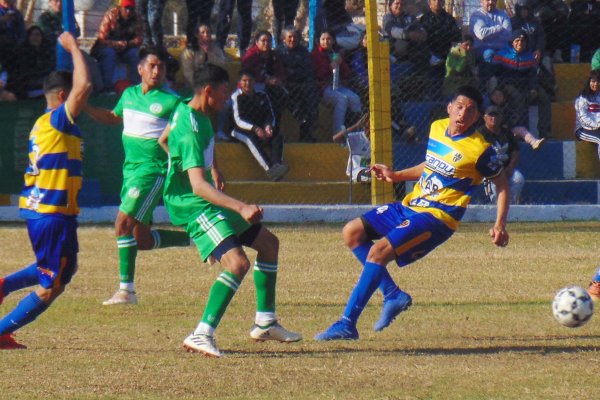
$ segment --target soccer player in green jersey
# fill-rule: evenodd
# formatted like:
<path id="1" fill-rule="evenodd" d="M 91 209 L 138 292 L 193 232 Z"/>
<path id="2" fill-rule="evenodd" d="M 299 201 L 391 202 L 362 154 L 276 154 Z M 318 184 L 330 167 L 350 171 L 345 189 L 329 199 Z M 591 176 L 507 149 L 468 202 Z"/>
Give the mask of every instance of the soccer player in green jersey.
<path id="1" fill-rule="evenodd" d="M 275 298 L 279 245 L 278 238 L 259 223 L 264 212 L 259 206 L 246 204 L 227 195 L 219 189 L 223 182 L 216 163 L 214 131 L 208 116 L 222 110 L 228 97 L 228 73 L 218 66 L 209 64 L 202 69 L 195 71 L 194 79 L 195 95 L 189 102 L 180 103 L 172 117 L 168 130 L 160 137 L 159 142 L 168 144 L 169 168 L 165 184 L 164 200 L 173 224 L 183 226 L 196 245 L 203 261 L 213 258 L 221 263 L 225 270 L 218 277 L 211 288 L 202 318 L 195 331 L 184 340 L 184 347 L 189 351 L 202 353 L 207 356 L 220 358 L 221 354 L 215 343 L 214 333 L 228 305 L 251 266 L 242 246 L 251 247 L 258 252 L 253 268 L 257 307 L 255 323 L 249 335 L 256 341 L 273 340 L 284 342 L 294 342 L 302 339 L 301 335 L 288 331 L 278 323 L 275 313 Z M 215 177 L 220 182 L 215 185 Z"/>
<path id="2" fill-rule="evenodd" d="M 125 161 L 123 167 L 123 182 L 121 192 L 121 202 L 115 224 L 119 256 L 120 278 L 119 290 L 103 305 L 126 304 L 137 304 L 134 282 L 137 251 L 176 246 L 188 246 L 190 242 L 186 232 L 150 229 L 152 214 L 161 196 L 166 172 L 167 157 L 159 145 L 157 140 L 167 125 L 170 117 L 180 100 L 178 96 L 164 86 L 166 71 L 166 54 L 162 51 L 151 48 L 141 49 L 138 70 L 142 82 L 125 90 L 113 111 L 88 105 L 85 110 L 94 119 L 104 124 L 115 125 L 122 122 L 124 126 L 122 140 L 125 153 Z"/>

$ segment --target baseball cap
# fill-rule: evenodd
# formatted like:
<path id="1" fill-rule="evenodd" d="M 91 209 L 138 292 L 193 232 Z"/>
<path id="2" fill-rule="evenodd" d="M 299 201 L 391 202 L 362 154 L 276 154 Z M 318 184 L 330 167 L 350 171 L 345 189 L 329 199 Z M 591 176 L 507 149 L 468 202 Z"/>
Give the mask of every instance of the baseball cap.
<path id="1" fill-rule="evenodd" d="M 500 115 L 500 111 L 498 107 L 493 105 L 492 106 L 488 106 L 485 110 L 485 115 Z"/>
<path id="2" fill-rule="evenodd" d="M 525 32 L 524 31 L 520 29 L 516 29 L 511 32 L 511 43 L 516 40 L 516 39 L 521 37 L 525 38 L 527 36 Z"/>
<path id="3" fill-rule="evenodd" d="M 120 0 L 120 6 L 123 7 L 135 7 L 136 5 L 135 0 Z"/>

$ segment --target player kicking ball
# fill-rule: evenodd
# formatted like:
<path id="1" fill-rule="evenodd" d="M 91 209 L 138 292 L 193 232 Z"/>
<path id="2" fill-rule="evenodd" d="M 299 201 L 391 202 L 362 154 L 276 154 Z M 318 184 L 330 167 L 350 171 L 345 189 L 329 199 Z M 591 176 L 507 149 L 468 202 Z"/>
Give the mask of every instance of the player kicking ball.
<path id="1" fill-rule="evenodd" d="M 73 73 L 62 71 L 52 72 L 44 79 L 43 88 L 48 110 L 36 122 L 29 136 L 29 165 L 26 170 L 24 187 L 19 200 L 20 214 L 27 222 L 28 233 L 37 261 L 21 270 L 0 279 L 0 305 L 6 296 L 15 291 L 39 284 L 38 288 L 20 301 L 16 307 L 0 321 L 0 349 L 23 349 L 27 347 L 14 341 L 13 333 L 41 315 L 63 291 L 77 270 L 77 259 L 78 247 L 76 218 L 79 212 L 77 198 L 82 182 L 81 134 L 75 122 L 92 89 L 88 70 L 82 53 L 71 33 L 62 33 L 58 40 L 65 50 L 71 54 L 74 67 Z"/>
<path id="2" fill-rule="evenodd" d="M 379 207 L 348 223 L 343 230 L 344 241 L 364 267 L 357 283 L 350 296 L 342 317 L 325 331 L 316 335 L 315 340 L 354 340 L 360 338 L 356 325 L 359 317 L 375 290 L 379 288 L 385 297 L 379 320 L 373 325 L 376 332 L 385 328 L 402 312 L 411 306 L 412 298 L 395 284 L 386 268 L 387 264 L 394 259 L 401 268 L 423 257 L 452 236 L 465 212 L 472 194 L 485 178 L 491 179 L 498 187 L 497 219 L 490 233 L 494 244 L 503 247 L 508 244 L 509 236 L 505 228 L 509 205 L 508 183 L 494 149 L 474 127 L 480 115 L 482 96 L 475 88 L 464 86 L 457 89 L 447 107 L 449 118 L 435 121 L 431 126 L 425 163 L 400 171 L 395 171 L 384 165 L 373 165 L 372 171 L 376 179 L 392 183 L 419 179 L 412 193 L 408 194 L 402 202 L 392 203 Z"/>
<path id="3" fill-rule="evenodd" d="M 179 104 L 167 129 L 159 141 L 167 146 L 170 162 L 165 185 L 164 200 L 172 222 L 184 228 L 196 245 L 203 261 L 213 258 L 219 261 L 225 269 L 218 277 L 211 288 L 202 318 L 195 331 L 184 340 L 184 347 L 189 351 L 202 353 L 207 356 L 220 357 L 221 353 L 216 345 L 214 333 L 229 303 L 238 289 L 251 266 L 242 246 L 251 247 L 258 252 L 253 268 L 257 307 L 255 323 L 250 333 L 251 338 L 258 341 L 271 340 L 282 342 L 295 342 L 302 339 L 301 335 L 288 331 L 278 323 L 275 312 L 276 281 L 278 269 L 278 238 L 260 224 L 263 211 L 259 206 L 246 204 L 223 193 L 224 182 L 216 164 L 214 131 L 208 116 L 222 110 L 228 97 L 228 75 L 225 69 L 209 64 L 194 73 L 194 97 L 190 100 Z"/>
<path id="4" fill-rule="evenodd" d="M 119 288 L 110 299 L 104 301 L 102 305 L 138 304 L 134 280 L 138 250 L 147 250 L 177 246 L 189 246 L 190 242 L 186 233 L 159 229 L 154 230 L 150 228 L 153 212 L 161 197 L 167 166 L 167 158 L 157 141 L 168 123 L 170 117 L 180 100 L 178 96 L 165 86 L 166 66 L 167 55 L 164 51 L 154 48 L 145 48 L 140 51 L 138 69 L 141 79 L 141 83 L 126 89 L 114 109 L 108 110 L 88 105 L 84 109 L 92 118 L 101 123 L 111 125 L 124 124 L 122 140 L 125 153 L 125 161 L 123 167 L 123 182 L 121 192 L 121 202 L 115 224 L 119 259 L 120 281 Z"/>

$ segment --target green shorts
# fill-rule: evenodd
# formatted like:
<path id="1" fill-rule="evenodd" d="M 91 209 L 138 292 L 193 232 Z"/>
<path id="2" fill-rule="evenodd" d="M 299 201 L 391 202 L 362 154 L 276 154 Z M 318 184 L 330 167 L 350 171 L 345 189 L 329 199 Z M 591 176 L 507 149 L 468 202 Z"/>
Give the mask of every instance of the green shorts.
<path id="1" fill-rule="evenodd" d="M 185 230 L 196 245 L 200 254 L 202 261 L 206 261 L 218 245 L 224 240 L 233 235 L 240 236 L 252 226 L 237 213 L 227 209 L 223 209 L 215 206 L 212 210 L 206 211 L 195 220 L 184 225 Z"/>
<path id="2" fill-rule="evenodd" d="M 124 174 L 123 183 L 120 196 L 121 198 L 120 211 L 140 222 L 147 225 L 151 223 L 153 212 L 162 196 L 165 176 L 157 173 L 151 173 L 133 172 L 124 170 Z"/>

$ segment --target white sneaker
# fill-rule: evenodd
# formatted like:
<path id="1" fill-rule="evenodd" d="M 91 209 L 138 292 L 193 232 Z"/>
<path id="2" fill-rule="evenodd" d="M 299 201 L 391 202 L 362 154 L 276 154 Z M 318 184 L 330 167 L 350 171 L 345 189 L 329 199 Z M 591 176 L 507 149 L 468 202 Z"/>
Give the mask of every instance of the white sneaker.
<path id="1" fill-rule="evenodd" d="M 535 150 L 539 149 L 545 142 L 546 139 L 544 138 L 540 138 L 542 139 L 536 139 L 531 145 L 532 149 Z"/>
<path id="2" fill-rule="evenodd" d="M 201 334 L 191 334 L 185 339 L 183 343 L 183 347 L 189 352 L 197 352 L 202 354 L 208 357 L 212 357 L 217 358 L 221 357 L 222 355 L 218 348 L 217 349 L 216 342 L 214 336 L 212 336 Z"/>
<path id="3" fill-rule="evenodd" d="M 296 342 L 302 340 L 302 335 L 287 330 L 283 327 L 276 321 L 275 323 L 268 327 L 264 329 L 255 324 L 250 332 L 250 337 L 256 341 L 260 341 L 273 340 L 281 342 Z"/>
<path id="4" fill-rule="evenodd" d="M 127 304 L 134 305 L 138 304 L 138 300 L 135 292 L 131 292 L 124 290 L 119 289 L 110 299 L 101 303 L 104 305 L 125 305 Z"/>

